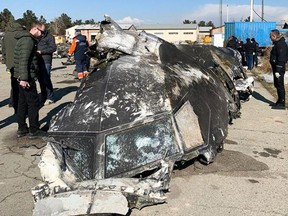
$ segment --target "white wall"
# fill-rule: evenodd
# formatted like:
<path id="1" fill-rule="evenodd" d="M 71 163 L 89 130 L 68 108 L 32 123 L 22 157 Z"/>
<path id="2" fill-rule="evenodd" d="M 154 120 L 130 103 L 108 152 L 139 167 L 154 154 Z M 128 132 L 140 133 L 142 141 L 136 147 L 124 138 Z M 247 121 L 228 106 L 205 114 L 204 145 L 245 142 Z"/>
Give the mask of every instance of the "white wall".
<path id="1" fill-rule="evenodd" d="M 212 42 L 214 46 L 219 47 L 223 47 L 224 45 L 224 34 L 222 33 L 215 33 L 213 37 L 213 42 Z"/>

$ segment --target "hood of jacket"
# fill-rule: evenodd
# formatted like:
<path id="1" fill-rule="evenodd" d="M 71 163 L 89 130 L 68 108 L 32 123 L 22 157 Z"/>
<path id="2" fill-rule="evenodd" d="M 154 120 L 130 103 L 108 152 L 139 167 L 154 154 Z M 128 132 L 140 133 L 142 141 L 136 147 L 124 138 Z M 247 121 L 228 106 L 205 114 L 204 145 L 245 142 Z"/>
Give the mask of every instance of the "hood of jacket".
<path id="1" fill-rule="evenodd" d="M 23 37 L 31 37 L 35 39 L 36 39 L 30 32 L 26 31 L 20 31 L 16 33 L 15 36 L 15 37 L 17 40 Z"/>
<path id="2" fill-rule="evenodd" d="M 277 40 L 272 43 L 275 44 L 281 41 L 285 41 L 285 39 L 282 35 L 278 38 L 277 39 Z"/>
<path id="3" fill-rule="evenodd" d="M 13 32 L 26 30 L 26 28 L 18 23 L 14 23 L 12 26 L 8 26 L 7 31 L 8 32 Z"/>
<path id="4" fill-rule="evenodd" d="M 85 35 L 80 34 L 74 37 L 80 42 L 85 42 L 87 40 Z"/>

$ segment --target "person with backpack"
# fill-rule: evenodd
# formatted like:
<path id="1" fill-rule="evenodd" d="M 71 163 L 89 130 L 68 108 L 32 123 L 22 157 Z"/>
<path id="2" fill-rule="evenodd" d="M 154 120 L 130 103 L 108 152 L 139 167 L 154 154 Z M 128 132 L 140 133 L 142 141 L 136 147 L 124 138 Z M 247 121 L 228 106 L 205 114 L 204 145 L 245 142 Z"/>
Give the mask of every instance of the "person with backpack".
<path id="1" fill-rule="evenodd" d="M 270 55 L 270 62 L 272 69 L 273 73 L 274 85 L 277 91 L 278 99 L 275 104 L 272 104 L 273 106 L 286 108 L 285 107 L 285 90 L 284 81 L 285 69 L 285 65 L 287 61 L 288 51 L 287 45 L 285 41 L 285 38 L 280 34 L 279 30 L 274 29 L 270 33 L 270 38 L 273 43 L 273 46 Z"/>

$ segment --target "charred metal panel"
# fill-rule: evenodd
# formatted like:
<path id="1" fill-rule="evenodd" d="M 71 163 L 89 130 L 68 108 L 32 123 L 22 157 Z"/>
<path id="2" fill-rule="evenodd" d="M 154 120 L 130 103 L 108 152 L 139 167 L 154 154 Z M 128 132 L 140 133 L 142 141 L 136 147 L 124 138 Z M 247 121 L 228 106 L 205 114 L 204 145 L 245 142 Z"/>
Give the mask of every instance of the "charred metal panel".
<path id="1" fill-rule="evenodd" d="M 160 68 L 158 64 L 150 59 L 149 58 L 128 56 L 124 56 L 114 62 L 109 68 L 110 73 L 108 82 L 106 87 L 101 118 L 101 130 L 106 130 L 121 125 L 142 120 L 148 117 L 156 115 L 171 110 L 170 102 L 165 91 L 164 71 Z"/>
<path id="2" fill-rule="evenodd" d="M 206 68 L 211 68 L 213 72 L 217 74 L 219 78 L 223 80 L 223 84 L 228 86 L 226 88 L 230 91 L 234 98 L 235 102 L 240 109 L 239 99 L 246 100 L 252 94 L 254 85 L 254 80 L 252 77 L 248 77 L 245 70 L 242 65 L 241 56 L 239 52 L 230 48 L 222 47 L 218 47 L 207 45 L 182 45 L 177 45 L 178 48 L 192 58 L 196 60 L 203 66 Z M 239 95 L 235 95 L 236 91 L 238 91 Z M 232 80 L 233 85 L 229 84 Z"/>
<path id="3" fill-rule="evenodd" d="M 148 165 L 153 162 L 170 156 L 179 153 L 179 148 L 175 139 L 174 130 L 173 132 L 171 119 L 167 118 L 150 123 L 118 133 L 112 134 L 106 136 L 106 163 L 105 167 L 106 171 L 106 178 L 135 169 L 142 166 Z"/>
<path id="4" fill-rule="evenodd" d="M 162 64 L 166 74 L 167 86 L 170 86 L 170 91 L 167 90 L 171 103 L 172 107 L 179 107 L 179 104 L 183 104 L 188 99 L 195 113 L 198 117 L 202 135 L 205 144 L 214 146 L 213 148 L 217 149 L 220 140 L 224 140 L 227 135 L 227 126 L 229 122 L 229 112 L 236 112 L 240 109 L 234 104 L 234 100 L 231 94 L 225 88 L 223 84 L 216 74 L 211 72 L 208 68 L 205 68 L 197 62 L 194 58 L 178 50 L 175 46 L 165 43 L 160 46 L 159 51 Z M 177 97 L 175 88 L 181 97 Z M 218 133 L 218 130 L 223 131 L 223 133 Z M 214 130 L 218 134 L 213 134 Z"/>
<path id="5" fill-rule="evenodd" d="M 67 163 L 73 164 L 73 169 L 82 177 L 80 178 L 89 179 L 93 178 L 94 154 L 94 146 L 96 141 L 95 137 L 84 136 L 79 134 L 77 137 L 61 136 L 54 136 L 54 146 L 58 148 L 62 151 L 63 156 L 62 157 L 62 162 L 64 167 L 65 167 Z"/>
<path id="6" fill-rule="evenodd" d="M 192 107 L 189 102 L 186 102 L 178 111 L 175 115 L 175 117 L 179 130 L 179 132 L 181 135 L 185 144 L 184 143 L 184 148 L 187 152 L 188 151 L 198 146 L 203 145 L 204 142 L 202 136 L 197 115 L 194 112 Z"/>
<path id="7" fill-rule="evenodd" d="M 52 132 L 81 132 L 96 131 L 100 130 L 101 112 L 104 96 L 103 92 L 105 91 L 108 80 L 107 74 L 109 70 L 100 70 L 90 76 L 88 82 L 82 82 L 80 87 L 75 96 L 74 102 L 60 111 L 55 117 L 49 129 Z"/>

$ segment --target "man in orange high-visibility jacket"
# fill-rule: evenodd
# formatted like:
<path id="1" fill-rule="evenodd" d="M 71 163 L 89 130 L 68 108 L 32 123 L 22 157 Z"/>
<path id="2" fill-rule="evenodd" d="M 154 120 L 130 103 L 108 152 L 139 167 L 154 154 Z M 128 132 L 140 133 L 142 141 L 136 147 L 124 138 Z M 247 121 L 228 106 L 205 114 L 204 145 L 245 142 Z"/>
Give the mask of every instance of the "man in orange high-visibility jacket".
<path id="1" fill-rule="evenodd" d="M 81 30 L 77 29 L 75 31 L 75 37 L 73 38 L 72 43 L 68 52 L 68 56 L 71 56 L 74 52 L 74 57 L 76 66 L 76 70 L 78 75 L 78 79 L 82 81 L 83 77 L 88 75 L 87 66 L 87 58 L 86 54 L 89 45 L 87 40 L 85 36 L 81 34 Z"/>

